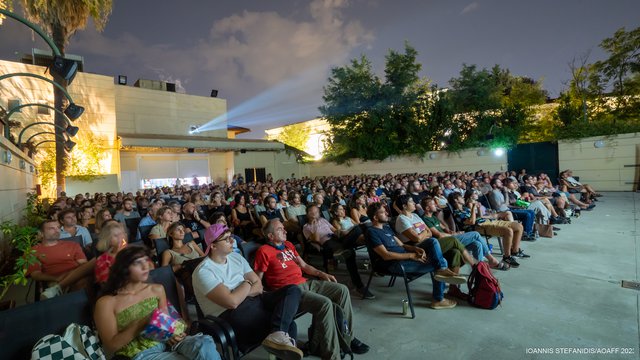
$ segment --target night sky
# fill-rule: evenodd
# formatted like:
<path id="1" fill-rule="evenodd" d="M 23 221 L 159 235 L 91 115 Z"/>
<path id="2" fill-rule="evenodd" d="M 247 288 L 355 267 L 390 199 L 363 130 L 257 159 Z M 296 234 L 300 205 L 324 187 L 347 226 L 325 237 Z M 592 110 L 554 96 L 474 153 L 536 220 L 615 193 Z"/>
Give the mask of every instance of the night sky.
<path id="1" fill-rule="evenodd" d="M 103 33 L 97 33 L 91 24 L 71 39 L 66 52 L 83 56 L 85 60 L 85 71 L 112 76 L 127 75 L 130 85 L 138 78 L 155 79 L 176 82 L 178 91 L 208 97 L 212 89 L 219 89 L 219 96 L 228 100 L 230 124 L 248 127 L 254 130 L 244 137 L 263 138 L 265 129 L 314 118 L 319 114 L 317 108 L 322 102 L 322 90 L 331 67 L 343 65 L 350 59 L 364 54 L 372 61 L 376 73 L 383 76 L 384 56 L 390 48 L 402 51 L 406 40 L 417 49 L 423 68 L 421 75 L 441 86 L 447 86 L 450 78 L 457 76 L 463 63 L 487 67 L 498 64 L 515 74 L 541 80 L 551 96 L 557 96 L 569 78 L 568 62 L 590 50 L 590 62 L 603 59 L 604 55 L 597 45 L 623 26 L 630 30 L 640 26 L 640 1 L 636 0 L 537 0 L 533 1 L 501 0 L 456 1 L 380 0 L 250 0 L 207 1 L 203 0 L 148 0 L 122 1 L 114 0 L 113 12 Z M 0 59 L 17 60 L 16 54 L 29 53 L 34 46 L 46 50 L 46 45 L 18 22 L 8 18 L 0 28 Z M 23 14 L 18 5 L 16 11 Z"/>

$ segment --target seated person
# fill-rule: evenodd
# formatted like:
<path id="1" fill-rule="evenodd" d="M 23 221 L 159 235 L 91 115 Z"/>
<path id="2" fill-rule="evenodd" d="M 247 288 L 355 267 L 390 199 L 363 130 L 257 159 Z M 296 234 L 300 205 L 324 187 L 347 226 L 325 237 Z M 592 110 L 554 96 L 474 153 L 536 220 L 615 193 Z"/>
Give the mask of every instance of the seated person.
<path id="1" fill-rule="evenodd" d="M 461 231 L 456 232 L 448 228 L 445 223 L 441 222 L 435 214 L 440 210 L 437 206 L 434 199 L 425 196 L 422 201 L 422 207 L 425 212 L 422 218 L 434 237 L 440 239 L 448 236 L 452 236 L 459 240 L 472 255 L 476 260 L 481 261 L 486 257 L 491 268 L 502 270 L 509 270 L 509 265 L 496 259 L 491 253 L 485 239 L 476 231 L 465 232 Z"/>
<path id="2" fill-rule="evenodd" d="M 539 192 L 535 185 L 537 181 L 537 177 L 526 174 L 522 177 L 524 185 L 522 187 L 523 192 L 522 195 L 526 201 L 537 200 L 543 201 L 552 213 L 556 217 L 555 221 L 562 223 L 566 223 L 566 218 L 564 210 L 567 205 L 566 197 L 558 195 L 559 196 L 548 196 Z"/>
<path id="3" fill-rule="evenodd" d="M 216 350 L 216 346 L 211 336 L 199 334 L 194 336 L 186 336 L 186 324 L 182 321 L 177 327 L 177 332 L 167 342 L 161 342 L 143 337 L 140 333 L 149 322 L 149 317 L 156 308 L 168 313 L 168 304 L 163 285 L 147 283 L 150 270 L 150 259 L 148 250 L 141 246 L 130 246 L 119 252 L 114 263 L 108 280 L 104 288 L 105 295 L 99 298 L 95 306 L 94 319 L 103 348 L 108 353 L 138 360 L 153 359 L 186 359 L 209 360 L 222 359 Z"/>
<path id="4" fill-rule="evenodd" d="M 401 211 L 396 220 L 395 230 L 399 238 L 403 243 L 419 247 L 422 242 L 433 239 L 432 235 L 430 230 L 421 218 L 415 213 L 416 207 L 413 198 L 408 194 L 399 196 L 393 204 Z M 448 267 L 453 273 L 458 274 L 460 269 L 465 263 L 473 265 L 477 262 L 466 250 L 464 246 L 454 237 L 448 236 L 437 239 L 442 253 L 448 263 Z M 465 298 L 465 295 L 458 289 L 457 285 L 451 284 L 449 291 L 450 295 L 458 297 Z"/>
<path id="5" fill-rule="evenodd" d="M 124 198 L 122 205 L 122 209 L 115 214 L 114 219 L 121 223 L 126 225 L 125 219 L 140 218 L 140 214 L 133 208 L 133 200 L 130 198 Z"/>
<path id="6" fill-rule="evenodd" d="M 313 337 L 308 340 L 312 344 L 317 344 L 322 348 L 317 355 L 323 358 L 340 359 L 340 347 L 334 313 L 333 304 L 340 306 L 343 312 L 347 326 L 353 333 L 353 313 L 349 291 L 347 287 L 337 283 L 335 277 L 319 270 L 305 262 L 296 251 L 294 245 L 286 240 L 286 231 L 283 224 L 277 220 L 270 220 L 263 230 L 268 243 L 257 250 L 255 261 L 255 271 L 259 278 L 264 280 L 268 289 L 277 290 L 293 285 L 302 290 L 302 294 L 299 311 L 312 313 Z M 364 355 L 370 348 L 354 336 L 350 345 L 353 353 Z M 302 276 L 303 272 L 318 279 L 307 280 Z"/>
<path id="7" fill-rule="evenodd" d="M 185 232 L 184 226 L 178 222 L 171 224 L 167 231 L 167 238 L 169 246 L 169 249 L 160 254 L 161 258 L 161 266 L 171 265 L 175 273 L 182 268 L 182 263 L 187 260 L 195 259 L 204 256 L 204 252 L 202 250 L 193 240 L 186 243 L 183 243 Z"/>
<path id="8" fill-rule="evenodd" d="M 449 309 L 458 305 L 455 301 L 444 298 L 445 282 L 458 285 L 467 282 L 466 278 L 455 273 L 449 269 L 447 261 L 443 256 L 438 242 L 433 238 L 426 239 L 416 246 L 401 242 L 388 225 L 389 218 L 386 209 L 379 203 L 373 203 L 368 208 L 368 213 L 373 225 L 367 229 L 367 237 L 368 245 L 378 257 L 371 259 L 375 266 L 383 266 L 385 270 L 398 275 L 402 274 L 401 264 L 407 274 L 424 274 L 435 271 L 435 275 L 432 279 L 433 285 L 433 300 L 429 307 L 435 309 Z"/>
<path id="9" fill-rule="evenodd" d="M 76 211 L 72 209 L 66 209 L 58 213 L 58 219 L 61 225 L 60 232 L 60 239 L 69 238 L 77 236 L 81 236 L 82 238 L 83 246 L 85 249 L 89 249 L 93 241 L 89 232 L 88 229 L 77 224 L 77 218 Z"/>
<path id="10" fill-rule="evenodd" d="M 294 319 L 300 302 L 301 292 L 297 286 L 286 286 L 274 292 L 264 292 L 260 279 L 242 256 L 234 252 L 231 243 L 234 241 L 229 228 L 214 223 L 205 233 L 206 257 L 193 272 L 192 278 L 193 288 L 197 301 L 205 315 L 217 316 L 227 321 L 235 332 L 240 349 L 244 351 L 260 340 L 267 351 L 283 359 L 301 359 L 303 354 L 295 345 L 296 329 Z"/>
<path id="11" fill-rule="evenodd" d="M 193 239 L 200 243 L 204 240 L 200 238 L 198 231 L 200 230 L 204 230 L 211 225 L 205 220 L 201 218 L 195 204 L 190 202 L 186 202 L 182 207 L 183 219 L 179 221 L 181 222 L 189 233 L 190 231 Z"/>
<path id="12" fill-rule="evenodd" d="M 307 214 L 308 220 L 303 229 L 304 236 L 309 240 L 312 245 L 316 247 L 322 252 L 324 257 L 329 259 L 335 256 L 340 256 L 344 258 L 347 269 L 354 287 L 361 296 L 364 290 L 364 285 L 360 277 L 357 266 L 355 253 L 354 249 L 355 245 L 354 239 L 349 239 L 348 243 L 342 242 L 338 239 L 337 230 L 327 220 L 320 216 L 320 210 L 317 205 L 313 204 L 307 207 Z M 364 296 L 370 300 L 376 297 L 368 291 Z"/>
<path id="13" fill-rule="evenodd" d="M 483 216 L 479 214 L 477 201 L 468 196 L 466 203 L 462 195 L 458 193 L 453 193 L 449 199 L 451 207 L 452 205 L 454 219 L 458 228 L 464 231 L 478 231 L 489 235 L 501 237 L 504 252 L 502 261 L 508 264 L 512 268 L 516 268 L 520 266 L 515 257 L 526 258 L 531 257 L 522 251 L 519 246 L 523 232 L 523 226 L 517 222 L 511 221 L 498 220 L 494 215 Z"/>
<path id="14" fill-rule="evenodd" d="M 151 230 L 148 237 L 153 240 L 163 238 L 167 238 L 167 233 L 168 229 L 173 222 L 174 224 L 175 216 L 171 207 L 167 206 L 163 206 L 156 211 L 156 219 L 157 223 Z"/>
<path id="15" fill-rule="evenodd" d="M 60 228 L 57 220 L 45 220 L 41 225 L 39 234 L 42 238 L 41 243 L 32 247 L 35 254 L 39 261 L 29 267 L 27 274 L 37 281 L 47 282 L 49 287 L 41 294 L 45 298 L 50 298 L 60 295 L 68 290 L 76 290 L 84 288 L 89 289 L 92 283 L 91 276 L 93 272 L 95 264 L 95 258 L 88 262 L 86 257 L 79 244 L 71 241 L 63 241 L 59 239 L 60 235 Z"/>
<path id="16" fill-rule="evenodd" d="M 583 194 L 583 197 L 588 201 L 594 200 L 602 195 L 598 193 L 588 184 L 583 184 L 576 180 L 573 176 L 572 170 L 568 169 L 560 173 L 560 184 L 564 189 L 562 190 L 572 193 L 579 193 Z"/>
<path id="17" fill-rule="evenodd" d="M 96 247 L 97 250 L 103 254 L 97 257 L 95 265 L 95 282 L 99 284 L 105 284 L 109 275 L 109 271 L 115 260 L 116 254 L 127 245 L 127 233 L 125 227 L 120 223 L 112 219 L 104 223 L 101 231 L 98 235 Z"/>
<path id="18" fill-rule="evenodd" d="M 103 224 L 105 224 L 108 220 L 112 220 L 112 216 L 108 209 L 102 209 L 97 212 L 95 222 L 95 233 L 99 234 L 102 228 Z"/>
<path id="19" fill-rule="evenodd" d="M 512 222 L 516 219 L 521 221 L 526 235 L 524 240 L 535 240 L 534 232 L 535 214 L 534 210 L 524 209 L 520 209 L 510 205 L 509 192 L 508 188 L 504 186 L 502 181 L 498 178 L 495 178 L 491 180 L 492 191 L 487 194 L 488 199 L 492 209 L 497 211 L 496 219 Z"/>
<path id="20" fill-rule="evenodd" d="M 220 224 L 229 227 L 224 212 L 215 212 L 208 218 L 208 222 L 212 224 Z M 232 235 L 234 238 L 233 247 L 235 252 L 242 254 L 242 252 L 239 247 L 245 242 L 240 236 L 234 234 L 232 229 Z"/>
<path id="21" fill-rule="evenodd" d="M 277 207 L 277 202 L 274 196 L 268 195 L 263 201 L 264 206 L 265 210 L 259 214 L 260 221 L 263 226 L 270 220 L 276 218 L 280 220 L 284 224 L 286 221 L 283 210 Z"/>
<path id="22" fill-rule="evenodd" d="M 162 203 L 158 201 L 154 201 L 149 207 L 146 216 L 142 218 L 138 226 L 137 236 L 136 237 L 136 241 L 142 240 L 141 235 L 140 228 L 146 226 L 155 225 L 157 224 L 156 217 L 156 212 L 162 207 Z"/>
<path id="23" fill-rule="evenodd" d="M 330 212 L 331 212 L 332 220 L 331 225 L 337 230 L 337 234 L 346 248 L 351 248 L 356 247 L 357 244 L 364 244 L 364 235 L 361 227 L 356 225 L 351 218 L 346 215 L 346 211 L 344 206 L 338 203 L 334 203 L 331 207 Z"/>

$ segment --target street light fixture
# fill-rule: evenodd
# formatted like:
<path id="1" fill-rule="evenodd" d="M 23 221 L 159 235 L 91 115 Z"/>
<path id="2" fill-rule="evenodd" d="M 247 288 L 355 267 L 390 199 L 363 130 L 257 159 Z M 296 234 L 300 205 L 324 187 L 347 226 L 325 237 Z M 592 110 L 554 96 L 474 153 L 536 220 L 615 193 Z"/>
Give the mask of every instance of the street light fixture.
<path id="1" fill-rule="evenodd" d="M 37 78 L 43 80 L 52 84 L 62 91 L 65 96 L 69 101 L 69 105 L 67 107 L 64 111 L 67 116 L 72 120 L 74 120 L 81 116 L 84 111 L 84 108 L 74 103 L 73 100 L 69 94 L 66 89 L 56 82 L 43 76 L 35 74 L 27 73 L 11 73 L 0 76 L 0 81 L 11 77 L 20 76 L 32 77 Z"/>

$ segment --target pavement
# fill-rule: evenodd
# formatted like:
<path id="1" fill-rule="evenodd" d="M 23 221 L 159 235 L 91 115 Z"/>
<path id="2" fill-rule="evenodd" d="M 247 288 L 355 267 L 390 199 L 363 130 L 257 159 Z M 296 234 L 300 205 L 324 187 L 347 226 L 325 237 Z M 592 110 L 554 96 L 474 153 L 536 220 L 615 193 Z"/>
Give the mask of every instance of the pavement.
<path id="1" fill-rule="evenodd" d="M 621 280 L 638 281 L 640 245 L 638 238 L 640 193 L 611 192 L 602 197 L 594 210 L 572 218 L 572 224 L 558 225 L 561 229 L 554 238 L 541 238 L 535 242 L 523 242 L 522 246 L 532 258 L 520 260 L 520 268 L 494 272 L 504 292 L 503 304 L 494 310 L 477 309 L 463 302 L 451 310 L 433 310 L 428 307 L 431 297 L 431 279 L 425 276 L 411 283 L 416 315 L 415 319 L 402 315 L 402 300 L 407 297 L 401 279 L 391 288 L 387 288 L 388 278 L 374 277 L 370 290 L 377 296 L 375 300 L 363 300 L 353 294 L 355 336 L 372 347 L 366 355 L 355 355 L 355 359 L 609 359 L 638 359 L 640 338 L 639 291 L 621 287 Z M 297 320 L 300 341 L 305 341 L 311 315 L 305 315 Z M 266 359 L 268 354 L 259 347 L 244 359 Z M 340 280 L 348 281 L 342 264 L 336 272 Z M 363 281 L 367 281 L 368 271 L 361 270 Z M 494 252 L 499 251 L 496 240 L 492 239 Z M 468 274 L 471 269 L 467 266 L 460 271 Z M 366 257 L 366 251 L 358 256 Z"/>

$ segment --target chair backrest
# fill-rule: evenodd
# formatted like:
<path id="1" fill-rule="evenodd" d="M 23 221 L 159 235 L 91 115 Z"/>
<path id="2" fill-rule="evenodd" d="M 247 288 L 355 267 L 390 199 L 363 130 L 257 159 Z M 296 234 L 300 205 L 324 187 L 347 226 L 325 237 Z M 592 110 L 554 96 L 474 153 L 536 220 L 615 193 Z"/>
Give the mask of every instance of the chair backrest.
<path id="1" fill-rule="evenodd" d="M 182 312 L 182 309 L 186 309 L 186 305 L 184 302 L 184 295 L 182 287 L 178 285 L 171 266 L 163 266 L 152 270 L 149 274 L 149 282 L 156 283 L 163 285 L 168 301 L 173 304 L 177 311 L 187 317 L 187 311 Z"/>
<path id="2" fill-rule="evenodd" d="M 74 323 L 91 326 L 92 322 L 92 310 L 87 295 L 84 291 L 78 291 L 8 310 L 0 311 L 0 359 L 30 359 L 31 349 L 39 339 L 48 334 L 62 334 L 69 324 Z"/>
<path id="3" fill-rule="evenodd" d="M 246 241 L 241 244 L 237 245 L 241 248 L 242 253 L 244 257 L 250 265 L 251 266 L 253 267 L 253 263 L 255 259 L 255 255 L 258 249 L 258 248 L 262 245 L 254 241 Z"/>
<path id="4" fill-rule="evenodd" d="M 307 223 L 307 216 L 305 215 L 298 215 L 297 218 L 301 228 Z"/>
<path id="5" fill-rule="evenodd" d="M 138 226 L 142 218 L 131 218 L 129 219 L 125 219 L 125 223 L 128 230 L 129 242 L 135 241 L 136 239 Z"/>
<path id="6" fill-rule="evenodd" d="M 328 221 L 331 221 L 331 216 L 329 211 L 327 210 L 322 210 L 321 215 L 322 217 Z"/>
<path id="7" fill-rule="evenodd" d="M 161 262 L 163 252 L 169 249 L 169 244 L 167 239 L 165 238 L 154 239 L 156 249 L 156 253 L 158 256 L 159 262 Z"/>
<path id="8" fill-rule="evenodd" d="M 145 226 L 141 226 L 138 228 L 140 232 L 140 237 L 143 241 L 148 238 L 150 232 L 155 225 L 147 225 Z M 135 237 L 134 238 L 135 240 Z"/>
<path id="9" fill-rule="evenodd" d="M 63 241 L 67 241 L 74 242 L 80 245 L 81 248 L 84 248 L 84 243 L 83 239 L 81 235 L 77 235 L 75 236 L 66 238 L 62 238 L 59 240 Z"/>

